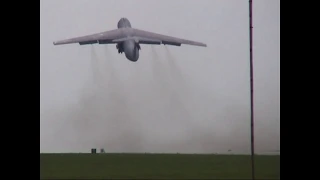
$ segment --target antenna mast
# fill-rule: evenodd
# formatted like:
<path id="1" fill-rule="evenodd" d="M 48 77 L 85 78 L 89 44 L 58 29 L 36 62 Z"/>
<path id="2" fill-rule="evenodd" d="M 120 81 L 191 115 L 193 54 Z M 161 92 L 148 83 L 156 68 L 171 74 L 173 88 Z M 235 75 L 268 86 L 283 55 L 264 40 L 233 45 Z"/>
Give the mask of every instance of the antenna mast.
<path id="1" fill-rule="evenodd" d="M 252 20 L 252 0 L 249 0 L 249 22 L 250 46 L 250 91 L 251 109 L 251 131 L 251 161 L 252 179 L 254 180 L 255 178 L 255 171 L 254 164 L 255 166 L 254 159 L 254 120 L 254 113 L 253 88 L 253 54 L 252 45 L 253 41 L 252 34 L 253 25 Z"/>

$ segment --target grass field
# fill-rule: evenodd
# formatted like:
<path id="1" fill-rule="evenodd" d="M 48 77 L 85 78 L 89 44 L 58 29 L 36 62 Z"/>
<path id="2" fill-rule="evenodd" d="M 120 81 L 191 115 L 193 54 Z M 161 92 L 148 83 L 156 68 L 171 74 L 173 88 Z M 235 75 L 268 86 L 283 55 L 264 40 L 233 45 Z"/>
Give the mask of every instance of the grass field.
<path id="1" fill-rule="evenodd" d="M 133 178 L 146 179 L 151 178 L 158 179 L 162 178 L 189 179 L 224 179 L 228 178 L 245 179 L 250 179 L 251 175 L 250 156 L 244 155 L 220 155 L 182 154 L 107 154 L 40 154 L 40 178 L 61 179 L 75 179 L 124 178 Z M 280 179 L 280 155 L 256 155 L 256 179 Z"/>

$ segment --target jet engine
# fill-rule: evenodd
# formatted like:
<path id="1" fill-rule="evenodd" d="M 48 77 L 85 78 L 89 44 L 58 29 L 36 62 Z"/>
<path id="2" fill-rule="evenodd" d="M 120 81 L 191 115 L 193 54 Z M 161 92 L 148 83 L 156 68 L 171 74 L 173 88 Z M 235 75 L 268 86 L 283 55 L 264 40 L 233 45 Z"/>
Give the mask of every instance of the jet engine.
<path id="1" fill-rule="evenodd" d="M 138 43 L 136 43 L 136 45 L 139 51 L 140 50 L 141 50 L 140 44 Z"/>
<path id="2" fill-rule="evenodd" d="M 118 53 L 121 54 L 124 52 L 123 45 L 123 43 L 118 43 L 116 46 L 117 50 L 118 48 Z"/>

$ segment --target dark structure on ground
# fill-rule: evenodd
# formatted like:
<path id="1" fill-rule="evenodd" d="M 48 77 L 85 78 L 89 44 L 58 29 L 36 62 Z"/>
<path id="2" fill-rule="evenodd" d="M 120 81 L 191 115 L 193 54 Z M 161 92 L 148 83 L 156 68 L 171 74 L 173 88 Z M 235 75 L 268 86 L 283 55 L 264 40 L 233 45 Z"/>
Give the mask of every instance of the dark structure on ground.
<path id="1" fill-rule="evenodd" d="M 94 148 L 91 149 L 91 154 L 96 154 L 96 149 Z"/>

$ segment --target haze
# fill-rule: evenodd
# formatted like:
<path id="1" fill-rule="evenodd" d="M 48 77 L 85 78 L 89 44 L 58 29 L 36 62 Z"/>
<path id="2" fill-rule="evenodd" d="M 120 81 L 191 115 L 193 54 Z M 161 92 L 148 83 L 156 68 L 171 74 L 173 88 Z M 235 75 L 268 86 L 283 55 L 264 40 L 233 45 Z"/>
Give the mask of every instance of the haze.
<path id="1" fill-rule="evenodd" d="M 249 70 L 249 31 L 248 0 L 121 0 L 42 0 L 40 8 L 40 126 L 40 152 L 89 152 L 91 148 L 104 148 L 106 152 L 199 153 L 231 153 L 250 153 L 250 101 Z M 253 4 L 254 50 L 255 140 L 257 153 L 269 153 L 280 150 L 280 0 L 255 0 Z M 140 59 L 136 62 L 131 62 L 117 52 L 115 45 L 93 45 L 81 46 L 77 44 L 61 46 L 53 46 L 53 41 L 115 29 L 118 21 L 122 17 L 128 17 L 133 27 L 137 28 L 206 43 L 207 48 L 184 45 L 180 47 L 141 45 Z"/>

